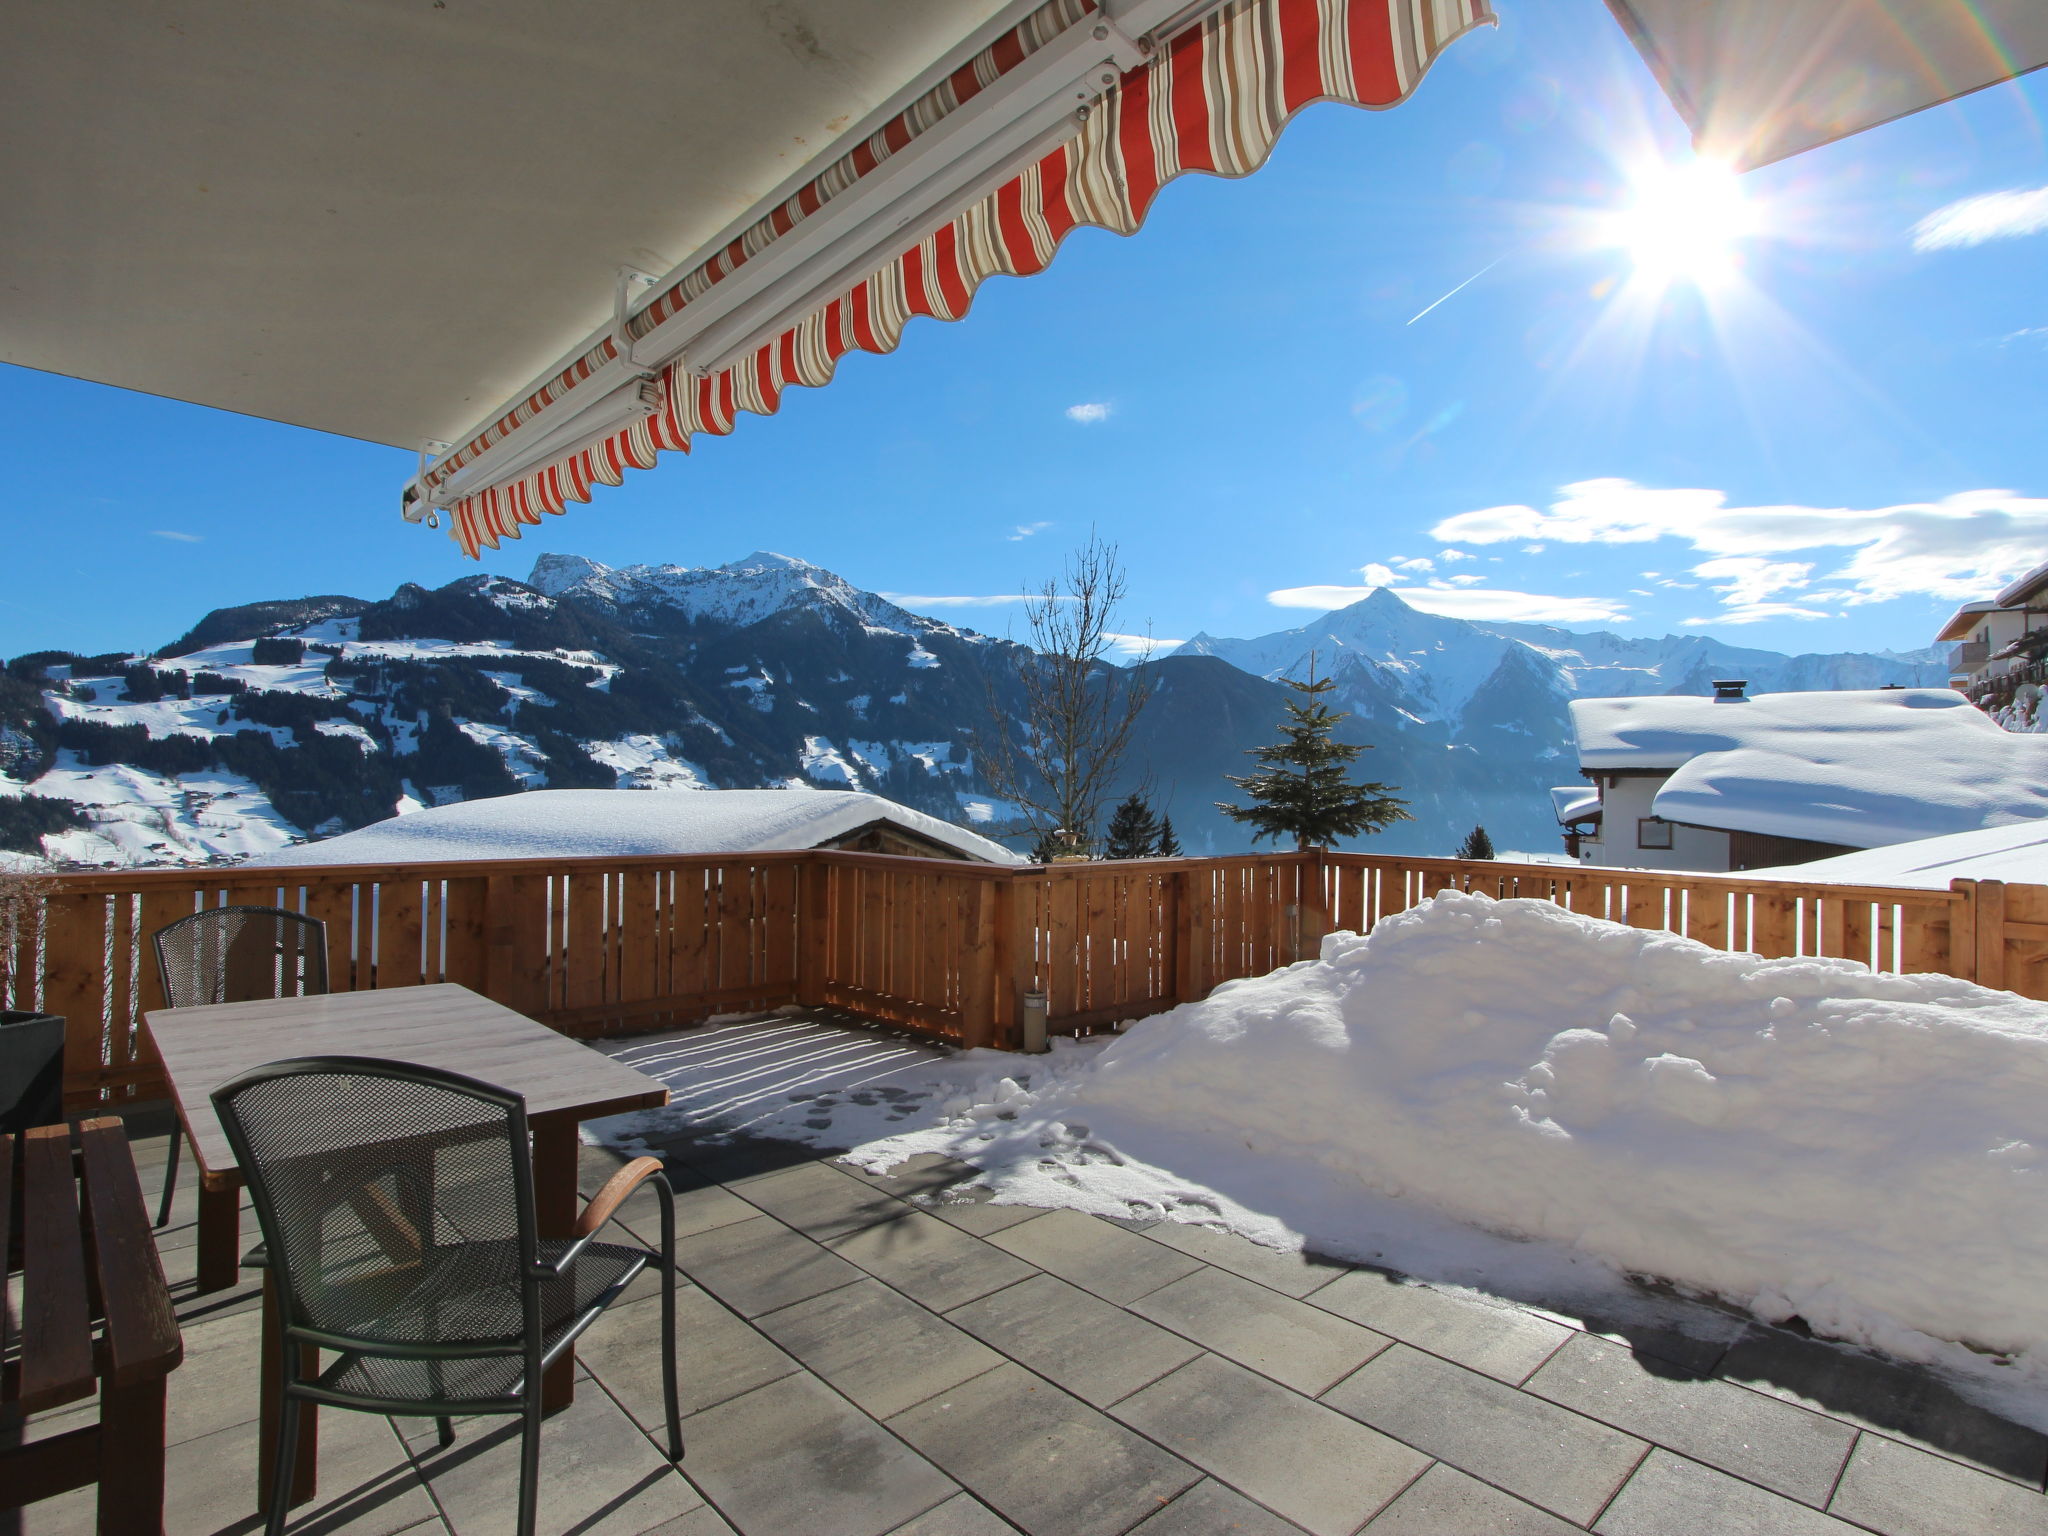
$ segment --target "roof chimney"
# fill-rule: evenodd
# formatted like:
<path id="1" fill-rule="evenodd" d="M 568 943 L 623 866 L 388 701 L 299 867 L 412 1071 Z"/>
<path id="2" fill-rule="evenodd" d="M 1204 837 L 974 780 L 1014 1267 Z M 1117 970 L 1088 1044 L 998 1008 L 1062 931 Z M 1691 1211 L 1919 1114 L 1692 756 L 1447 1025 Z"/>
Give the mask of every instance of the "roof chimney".
<path id="1" fill-rule="evenodd" d="M 1713 683 L 1715 701 L 1745 701 L 1747 679 L 1717 679 Z"/>

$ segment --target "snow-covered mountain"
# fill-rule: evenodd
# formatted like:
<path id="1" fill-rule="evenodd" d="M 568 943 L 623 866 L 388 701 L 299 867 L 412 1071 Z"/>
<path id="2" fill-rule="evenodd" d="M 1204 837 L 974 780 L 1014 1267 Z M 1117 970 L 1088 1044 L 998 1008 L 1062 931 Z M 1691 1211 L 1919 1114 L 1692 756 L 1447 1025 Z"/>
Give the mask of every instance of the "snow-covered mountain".
<path id="1" fill-rule="evenodd" d="M 542 555 L 527 582 L 480 574 L 431 590 L 407 583 L 381 602 L 328 594 L 215 610 L 155 656 L 31 653 L 0 673 L 0 845 L 94 864 L 230 860 L 362 825 L 407 808 L 548 786 L 684 790 L 789 785 L 868 790 L 972 827 L 1005 818 L 975 752 L 992 716 L 1020 717 L 1019 647 L 902 608 L 800 559 L 760 552 L 719 567 L 647 565 L 614 569 L 576 556 Z M 1587 693 L 1704 692 L 1711 675 L 1747 675 L 1760 690 L 1930 681 L 1918 657 L 1785 657 L 1690 636 L 1644 642 L 1530 626 L 1480 625 L 1415 612 L 1386 591 L 1300 628 L 1245 641 L 1199 637 L 1148 668 L 1155 683 L 1124 778 L 1154 792 L 1190 852 L 1242 850 L 1246 832 L 1215 811 L 1249 747 L 1272 739 L 1287 691 L 1275 678 L 1300 675 L 1310 654 L 1341 683 L 1345 738 L 1373 746 L 1363 774 L 1401 786 L 1417 818 L 1374 839 L 1386 851 L 1446 853 L 1478 821 L 1505 847 L 1554 847 L 1544 787 L 1572 776 L 1565 701 Z M 1105 668 L 1106 686 L 1123 686 L 1129 673 Z"/>
<path id="2" fill-rule="evenodd" d="M 1417 611 L 1385 588 L 1302 626 L 1250 639 L 1228 639 L 1199 634 L 1167 655 L 1212 655 L 1265 678 L 1305 677 L 1309 666 L 1405 711 L 1416 722 L 1458 727 L 1474 707 L 1493 700 L 1504 684 L 1517 693 L 1534 684 L 1559 699 L 1707 692 L 1714 677 L 1746 677 L 1753 693 L 1907 686 L 1943 686 L 1948 677 L 1945 653 L 1933 648 L 1907 653 L 1787 654 L 1733 646 L 1704 635 L 1629 638 L 1603 631 L 1578 632 L 1537 624 L 1476 622 Z"/>

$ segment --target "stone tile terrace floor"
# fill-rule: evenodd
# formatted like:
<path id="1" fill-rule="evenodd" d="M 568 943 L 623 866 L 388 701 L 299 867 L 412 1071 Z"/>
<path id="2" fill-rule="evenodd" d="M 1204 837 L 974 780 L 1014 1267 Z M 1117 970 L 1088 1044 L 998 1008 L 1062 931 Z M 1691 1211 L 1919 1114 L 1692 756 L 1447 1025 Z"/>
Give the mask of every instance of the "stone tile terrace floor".
<path id="1" fill-rule="evenodd" d="M 678 1197 L 685 1463 L 671 1469 L 659 1454 L 658 1303 L 650 1276 L 585 1338 L 576 1403 L 544 1430 L 542 1530 L 584 1536 L 993 1536 L 1282 1536 L 1556 1536 L 1585 1529 L 1621 1536 L 1819 1536 L 1863 1530 L 1901 1536 L 2048 1533 L 2048 1438 L 1971 1407 L 1925 1373 L 1701 1309 L 1699 1327 L 1713 1338 L 1597 1329 L 1502 1301 L 1491 1305 L 1368 1269 L 1262 1249 L 1214 1231 L 992 1205 L 959 1187 L 972 1170 L 933 1159 L 873 1178 L 787 1142 L 702 1142 L 683 1136 L 664 1149 Z M 321 1500 L 296 1516 L 292 1530 L 365 1536 L 495 1533 L 512 1529 L 516 1439 L 508 1421 L 469 1421 L 446 1452 L 425 1423 L 329 1411 L 322 1419 Z M 190 1193 L 160 1243 L 186 1330 L 187 1362 L 171 1379 L 168 1521 L 172 1536 L 254 1531 L 258 1322 L 253 1288 L 195 1297 Z M 91 1530 L 90 1495 L 76 1494 L 23 1512 L 32 1536 Z M 650 1244 L 656 1235 L 650 1194 L 628 1205 L 628 1223 Z M 136 1140 L 150 1187 L 166 1146 L 161 1133 Z M 586 1194 L 616 1160 L 586 1148 Z"/>

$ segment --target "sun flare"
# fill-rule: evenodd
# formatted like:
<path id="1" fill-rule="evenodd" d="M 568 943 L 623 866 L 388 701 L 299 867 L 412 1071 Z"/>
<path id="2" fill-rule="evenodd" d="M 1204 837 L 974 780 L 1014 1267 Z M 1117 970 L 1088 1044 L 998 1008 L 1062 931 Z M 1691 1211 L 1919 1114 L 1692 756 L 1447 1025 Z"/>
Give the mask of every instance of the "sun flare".
<path id="1" fill-rule="evenodd" d="M 1627 252 L 1639 277 L 1662 285 L 1683 279 L 1704 287 L 1716 284 L 1734 274 L 1742 241 L 1756 229 L 1755 215 L 1735 171 L 1714 161 L 1696 161 L 1681 165 L 1659 167 L 1635 179 L 1631 204 L 1609 217 L 1607 241 Z"/>

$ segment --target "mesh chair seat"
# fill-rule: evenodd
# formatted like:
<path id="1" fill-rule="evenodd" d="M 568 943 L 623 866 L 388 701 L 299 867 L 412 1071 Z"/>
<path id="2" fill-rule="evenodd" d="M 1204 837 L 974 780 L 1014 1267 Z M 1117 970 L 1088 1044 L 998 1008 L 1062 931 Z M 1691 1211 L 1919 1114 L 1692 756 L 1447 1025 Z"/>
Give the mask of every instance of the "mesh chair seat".
<path id="1" fill-rule="evenodd" d="M 523 1323 L 521 1261 L 516 1240 L 466 1242 L 427 1250 L 419 1263 L 322 1288 L 320 1300 L 321 1328 L 366 1344 L 499 1345 L 519 1349 Z M 599 1298 L 631 1281 L 648 1262 L 645 1251 L 595 1242 L 585 1247 L 568 1273 L 540 1284 L 543 1329 L 553 1331 L 598 1306 Z M 537 1250 L 542 1263 L 554 1263 L 570 1246 L 570 1242 L 541 1240 Z"/>
<path id="2" fill-rule="evenodd" d="M 492 1243 L 438 1251 L 447 1257 L 432 1281 L 419 1285 L 392 1315 L 377 1321 L 412 1339 L 428 1336 L 415 1323 L 434 1315 L 441 1320 L 430 1336 L 439 1344 L 501 1344 L 507 1353 L 452 1360 L 425 1360 L 347 1351 L 318 1380 L 319 1393 L 389 1402 L 444 1403 L 460 1411 L 498 1405 L 515 1396 L 523 1379 L 516 1247 Z M 587 1320 L 646 1267 L 648 1256 L 643 1250 L 596 1243 L 586 1246 L 567 1275 L 542 1283 L 543 1352 L 550 1355 L 563 1338 Z M 509 1266 L 470 1263 L 480 1249 L 509 1250 Z M 570 1245 L 565 1241 L 540 1243 L 541 1260 L 553 1263 Z"/>

